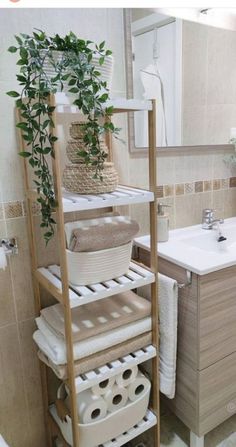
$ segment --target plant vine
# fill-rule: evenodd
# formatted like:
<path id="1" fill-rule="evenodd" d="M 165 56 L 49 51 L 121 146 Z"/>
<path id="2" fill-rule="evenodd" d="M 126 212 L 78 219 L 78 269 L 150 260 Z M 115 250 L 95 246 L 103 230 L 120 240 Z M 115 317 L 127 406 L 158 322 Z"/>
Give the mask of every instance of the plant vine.
<path id="1" fill-rule="evenodd" d="M 21 130 L 25 144 L 25 150 L 19 154 L 28 159 L 29 164 L 33 168 L 35 177 L 34 182 L 39 196 L 37 200 L 41 207 L 42 219 L 41 226 L 45 230 L 44 237 L 47 244 L 55 232 L 55 222 L 53 215 L 57 206 L 55 198 L 53 180 L 50 169 L 50 157 L 54 158 L 54 147 L 57 137 L 53 135 L 53 114 L 55 107 L 50 106 L 49 101 L 50 94 L 62 90 L 67 85 L 69 93 L 75 95 L 73 102 L 86 117 L 86 121 L 83 127 L 85 148 L 78 152 L 86 164 L 94 166 L 94 177 L 102 180 L 102 171 L 107 154 L 100 145 L 100 136 L 107 132 L 117 134 L 119 130 L 113 124 L 110 118 L 113 112 L 113 107 L 104 107 L 104 103 L 110 98 L 106 82 L 102 81 L 100 72 L 94 64 L 94 57 L 98 58 L 101 67 L 112 51 L 105 49 L 105 41 L 96 46 L 92 41 L 80 39 L 72 32 L 64 37 L 57 35 L 51 37 L 41 30 L 34 30 L 33 35 L 21 34 L 15 37 L 18 46 L 12 46 L 7 50 L 11 53 L 19 53 L 19 59 L 16 64 L 21 68 L 17 77 L 21 92 L 10 91 L 6 94 L 16 99 L 16 106 L 20 111 L 22 120 L 15 125 Z M 46 62 L 54 71 L 53 77 L 48 77 L 45 67 Z"/>

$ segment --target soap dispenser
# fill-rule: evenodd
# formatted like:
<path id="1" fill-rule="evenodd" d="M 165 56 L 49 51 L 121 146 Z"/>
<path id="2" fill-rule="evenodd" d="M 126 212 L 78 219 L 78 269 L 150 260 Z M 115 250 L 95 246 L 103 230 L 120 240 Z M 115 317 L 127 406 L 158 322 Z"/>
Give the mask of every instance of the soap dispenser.
<path id="1" fill-rule="evenodd" d="M 162 204 L 163 203 L 158 203 L 158 210 L 157 217 L 158 215 L 157 224 L 157 234 L 158 242 L 164 242 L 168 241 L 169 237 L 169 218 L 168 214 L 165 214 L 164 209 L 166 207 L 170 207 L 170 205 Z"/>

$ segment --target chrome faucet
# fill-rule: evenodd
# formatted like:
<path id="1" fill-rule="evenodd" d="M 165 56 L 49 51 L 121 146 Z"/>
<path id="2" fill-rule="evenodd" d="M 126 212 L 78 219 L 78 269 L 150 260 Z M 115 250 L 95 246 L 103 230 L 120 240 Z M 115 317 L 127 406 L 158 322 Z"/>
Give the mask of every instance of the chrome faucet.
<path id="1" fill-rule="evenodd" d="M 214 214 L 215 210 L 211 209 L 203 209 L 202 216 L 202 228 L 208 230 L 213 229 L 216 224 L 222 224 L 224 223 L 224 219 L 216 219 L 214 218 Z"/>

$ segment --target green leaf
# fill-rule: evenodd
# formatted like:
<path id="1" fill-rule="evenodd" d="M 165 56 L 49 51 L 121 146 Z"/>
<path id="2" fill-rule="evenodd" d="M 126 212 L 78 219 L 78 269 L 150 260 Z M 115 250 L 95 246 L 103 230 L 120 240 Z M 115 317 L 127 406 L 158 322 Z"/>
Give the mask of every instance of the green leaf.
<path id="1" fill-rule="evenodd" d="M 104 41 L 99 45 L 99 49 L 102 50 L 103 49 L 105 45 L 105 41 Z"/>
<path id="2" fill-rule="evenodd" d="M 78 93 L 79 91 L 80 90 L 76 87 L 74 87 L 68 90 L 70 91 L 68 92 L 73 93 Z"/>
<path id="3" fill-rule="evenodd" d="M 27 65 L 27 60 L 21 59 L 17 61 L 17 65 L 21 66 L 26 65 Z"/>
<path id="4" fill-rule="evenodd" d="M 18 124 L 17 122 L 16 127 L 23 130 L 28 131 L 29 128 L 28 127 L 27 123 L 21 122 L 19 123 Z"/>
<path id="5" fill-rule="evenodd" d="M 44 129 L 50 124 L 50 120 L 45 120 L 42 127 Z"/>
<path id="6" fill-rule="evenodd" d="M 69 86 L 72 86 L 76 84 L 77 80 L 75 79 L 70 79 L 68 83 Z"/>
<path id="7" fill-rule="evenodd" d="M 99 58 L 99 64 L 100 66 L 103 65 L 105 59 L 106 58 L 102 56 L 102 57 Z"/>
<path id="8" fill-rule="evenodd" d="M 10 46 L 8 49 L 9 52 L 12 53 L 16 53 L 17 52 L 17 48 L 14 46 Z"/>
<path id="9" fill-rule="evenodd" d="M 19 155 L 24 158 L 27 158 L 31 156 L 32 154 L 31 153 L 26 151 L 21 151 L 23 152 L 19 152 Z"/>
<path id="10" fill-rule="evenodd" d="M 15 35 L 15 38 L 19 45 L 23 45 L 21 44 L 23 43 L 21 38 L 19 36 Z M 25 37 L 27 36 L 22 34 L 22 37 L 26 38 Z"/>
<path id="11" fill-rule="evenodd" d="M 15 91 L 11 91 L 7 92 L 7 94 L 8 96 L 16 98 L 20 96 L 20 94 Z"/>
<path id="12" fill-rule="evenodd" d="M 46 147 L 45 149 L 44 147 L 43 154 L 45 154 L 46 155 L 50 153 L 51 151 L 51 147 Z"/>
<path id="13" fill-rule="evenodd" d="M 21 82 L 26 83 L 27 81 L 26 77 L 25 77 L 21 75 L 17 75 L 17 80 Z"/>
<path id="14" fill-rule="evenodd" d="M 28 51 L 23 47 L 21 47 L 20 50 L 20 55 L 23 60 L 27 59 L 28 55 Z"/>
<path id="15" fill-rule="evenodd" d="M 106 50 L 105 56 L 106 55 L 107 56 L 112 55 L 112 51 L 110 50 Z"/>

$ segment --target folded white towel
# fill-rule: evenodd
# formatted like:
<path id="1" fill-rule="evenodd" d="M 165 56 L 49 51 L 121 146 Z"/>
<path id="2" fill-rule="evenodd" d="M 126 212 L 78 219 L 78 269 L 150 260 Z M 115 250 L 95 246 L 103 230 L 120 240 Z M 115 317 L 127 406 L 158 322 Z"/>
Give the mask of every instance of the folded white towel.
<path id="1" fill-rule="evenodd" d="M 178 305 L 178 291 L 177 282 L 173 279 L 159 273 L 158 276 L 158 295 L 159 299 L 160 343 L 160 388 L 161 392 L 171 399 L 173 399 L 175 395 L 176 373 L 177 340 Z M 150 286 L 146 286 L 138 289 L 139 295 L 149 299 L 151 298 L 150 290 Z"/>
<path id="2" fill-rule="evenodd" d="M 74 359 L 78 360 L 96 353 L 100 351 L 111 347 L 151 330 L 151 318 L 149 317 L 101 334 L 99 336 L 91 337 L 83 341 L 74 343 Z M 64 340 L 51 331 L 42 317 L 40 317 L 35 320 L 39 330 L 35 331 L 33 335 L 34 340 L 39 347 L 50 360 L 57 365 L 63 364 L 67 364 L 66 351 L 66 344 Z"/>
<path id="3" fill-rule="evenodd" d="M 0 447 L 9 447 L 9 446 L 5 441 L 1 435 L 0 433 Z"/>

